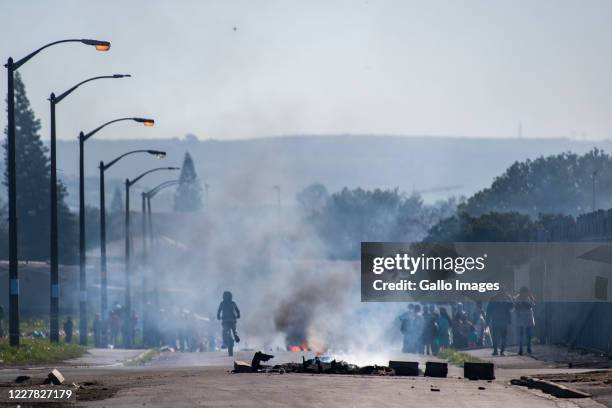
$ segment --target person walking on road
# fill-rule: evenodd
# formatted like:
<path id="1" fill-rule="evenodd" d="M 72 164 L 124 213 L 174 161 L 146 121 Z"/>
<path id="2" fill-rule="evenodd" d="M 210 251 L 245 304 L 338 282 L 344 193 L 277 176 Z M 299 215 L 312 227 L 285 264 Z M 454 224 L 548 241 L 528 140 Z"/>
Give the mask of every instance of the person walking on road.
<path id="1" fill-rule="evenodd" d="M 532 354 L 531 345 L 531 341 L 533 330 L 535 326 L 534 314 L 533 310 L 535 306 L 535 300 L 528 288 L 524 286 L 519 289 L 519 294 L 515 300 L 515 310 L 519 341 L 519 355 L 523 355 L 523 345 L 526 344 L 527 353 Z"/>
<path id="2" fill-rule="evenodd" d="M 511 299 L 506 292 L 502 290 L 493 297 L 487 306 L 486 317 L 486 323 L 490 328 L 492 337 L 493 349 L 492 356 L 497 356 L 499 351 L 499 355 L 504 356 L 508 331 L 508 327 L 511 321 L 511 311 L 513 307 L 513 304 Z"/>

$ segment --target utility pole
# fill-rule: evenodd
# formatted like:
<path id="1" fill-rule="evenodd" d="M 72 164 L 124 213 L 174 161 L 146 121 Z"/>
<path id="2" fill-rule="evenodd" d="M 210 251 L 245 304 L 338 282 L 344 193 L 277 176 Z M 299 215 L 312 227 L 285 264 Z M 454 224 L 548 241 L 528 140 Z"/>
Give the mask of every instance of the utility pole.
<path id="1" fill-rule="evenodd" d="M 596 178 L 598 174 L 598 172 L 596 169 L 592 174 L 592 211 L 595 212 L 596 210 Z"/>

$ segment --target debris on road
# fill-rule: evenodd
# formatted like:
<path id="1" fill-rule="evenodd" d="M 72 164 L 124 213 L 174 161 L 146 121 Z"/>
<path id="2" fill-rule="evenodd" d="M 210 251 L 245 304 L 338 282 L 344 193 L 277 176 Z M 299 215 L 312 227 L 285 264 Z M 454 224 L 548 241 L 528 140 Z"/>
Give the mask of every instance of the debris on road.
<path id="1" fill-rule="evenodd" d="M 390 361 L 388 366 L 374 365 L 359 366 L 343 361 L 339 361 L 329 356 L 317 356 L 311 359 L 302 358 L 302 363 L 298 363 L 292 362 L 283 364 L 271 365 L 260 364 L 275 357 L 259 351 L 254 356 L 251 364 L 243 361 L 235 360 L 232 373 L 277 373 L 281 374 L 286 373 L 333 374 L 367 375 L 380 376 L 418 376 L 420 372 L 418 362 L 398 361 Z M 446 363 L 435 363 L 430 367 L 431 377 L 446 376 L 447 370 Z"/>
<path id="2" fill-rule="evenodd" d="M 418 362 L 394 361 L 389 361 L 389 368 L 394 370 L 395 375 L 400 376 L 419 376 Z"/>
<path id="3" fill-rule="evenodd" d="M 591 398 L 590 394 L 550 381 L 538 378 L 524 376 L 517 380 L 515 379 L 511 380 L 511 384 L 516 385 L 525 386 L 529 388 L 534 388 L 543 391 L 544 393 L 552 395 L 558 398 Z"/>
<path id="4" fill-rule="evenodd" d="M 63 376 L 59 370 L 55 369 L 53 369 L 48 375 L 46 380 L 45 381 L 46 384 L 59 385 L 63 384 L 65 380 L 64 376 Z"/>
<path id="5" fill-rule="evenodd" d="M 448 364 L 444 362 L 426 362 L 426 367 L 424 375 L 428 377 L 446 378 L 448 374 Z"/>
<path id="6" fill-rule="evenodd" d="M 494 363 L 486 363 L 464 362 L 464 377 L 470 380 L 495 380 L 494 369 Z"/>
<path id="7" fill-rule="evenodd" d="M 19 384 L 31 379 L 31 377 L 26 375 L 21 375 L 17 377 L 16 377 L 14 381 L 14 382 Z"/>

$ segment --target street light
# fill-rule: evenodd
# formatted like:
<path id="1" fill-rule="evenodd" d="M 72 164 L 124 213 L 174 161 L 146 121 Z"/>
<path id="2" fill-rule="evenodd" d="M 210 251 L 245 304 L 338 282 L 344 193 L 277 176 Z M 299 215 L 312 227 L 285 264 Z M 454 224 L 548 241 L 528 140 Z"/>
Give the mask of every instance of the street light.
<path id="1" fill-rule="evenodd" d="M 49 97 L 51 117 L 50 156 L 50 189 L 51 211 L 50 246 L 51 286 L 50 309 L 50 342 L 59 342 L 59 284 L 58 261 L 58 247 L 57 190 L 56 151 L 56 105 L 82 85 L 95 80 L 104 79 L 119 79 L 131 76 L 128 74 L 113 74 L 115 75 L 98 76 L 87 79 L 78 83 L 58 96 L 53 93 Z M 79 296 L 80 304 L 80 345 L 87 345 L 87 329 L 85 316 L 86 308 L 82 305 L 86 304 L 87 296 L 86 289 L 80 288 Z"/>
<path id="2" fill-rule="evenodd" d="M 146 153 L 154 156 L 158 158 L 164 158 L 167 152 L 155 150 L 134 150 L 122 154 L 106 164 L 102 160 L 99 165 L 100 177 L 100 249 L 101 253 L 100 258 L 101 290 L 101 313 L 103 324 L 103 343 L 106 343 L 107 327 L 107 309 L 108 305 L 107 286 L 107 267 L 106 244 L 106 222 L 105 199 L 105 171 L 107 170 L 123 158 L 130 155 L 140 153 Z"/>
<path id="3" fill-rule="evenodd" d="M 141 174 L 132 180 L 126 179 L 125 182 L 125 260 L 125 297 L 127 326 L 127 337 L 125 340 L 125 347 L 130 348 L 133 343 L 133 324 L 131 308 L 131 286 L 130 277 L 131 263 L 130 254 L 131 250 L 130 239 L 130 188 L 148 174 L 159 171 L 181 170 L 179 167 L 159 167 L 147 171 Z"/>
<path id="4" fill-rule="evenodd" d="M 152 248 L 155 242 L 153 235 L 153 228 L 151 208 L 151 199 L 161 191 L 166 188 L 180 184 L 180 180 L 171 180 L 161 183 L 147 192 L 142 192 L 142 211 L 143 223 L 142 227 L 143 237 L 143 265 L 147 266 L 147 247 L 145 238 L 148 228 L 149 242 Z M 154 281 L 154 293 L 155 309 L 159 311 L 158 286 L 158 280 L 157 277 Z M 143 276 L 143 304 L 146 304 L 146 281 Z"/>
<path id="5" fill-rule="evenodd" d="M 17 215 L 16 190 L 17 186 L 16 179 L 16 132 L 14 86 L 14 72 L 42 50 L 57 44 L 71 42 L 80 42 L 84 44 L 93 46 L 100 51 L 108 51 L 111 46 L 110 42 L 90 39 L 67 39 L 49 43 L 22 58 L 14 63 L 13 58 L 9 57 L 6 64 L 8 81 L 7 94 L 7 112 L 8 116 L 7 131 L 7 159 L 9 223 L 9 338 L 11 346 L 19 347 L 19 295 Z"/>
<path id="6" fill-rule="evenodd" d="M 81 131 L 79 135 L 79 273 L 79 289 L 81 294 L 80 301 L 80 340 L 81 344 L 86 344 L 87 340 L 87 305 L 86 264 L 85 210 L 84 167 L 84 143 L 95 134 L 108 125 L 118 122 L 128 120 L 146 124 L 153 124 L 155 120 L 135 117 L 128 117 L 112 120 L 107 122 L 87 133 Z"/>

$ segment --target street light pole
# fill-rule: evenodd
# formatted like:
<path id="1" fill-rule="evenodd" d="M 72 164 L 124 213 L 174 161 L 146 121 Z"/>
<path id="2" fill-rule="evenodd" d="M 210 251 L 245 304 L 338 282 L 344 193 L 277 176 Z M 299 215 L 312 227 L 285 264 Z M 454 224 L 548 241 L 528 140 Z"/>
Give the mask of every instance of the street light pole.
<path id="1" fill-rule="evenodd" d="M 56 164 L 56 128 L 55 117 L 56 97 L 54 93 L 51 93 L 50 99 L 50 113 L 51 129 L 50 152 L 50 204 L 51 202 L 50 239 L 51 245 L 50 252 L 50 341 L 55 343 L 59 342 L 59 282 L 58 259 L 57 206 L 57 187 Z"/>
<path id="2" fill-rule="evenodd" d="M 154 126 L 154 120 L 134 117 L 128 117 L 113 120 L 105 123 L 93 130 L 85 134 L 82 130 L 79 134 L 79 261 L 80 300 L 80 330 L 85 329 L 85 334 L 87 331 L 87 300 L 86 277 L 86 240 L 85 213 L 84 162 L 84 143 L 95 134 L 105 127 L 113 123 L 129 120 L 142 123 L 146 126 Z M 102 307 L 102 343 L 106 343 L 105 314 L 106 307 Z M 104 260 L 104 271 L 101 277 L 101 286 L 106 286 L 106 260 Z M 103 174 L 101 171 L 101 194 L 103 194 Z M 102 303 L 107 304 L 106 294 L 103 290 L 103 296 Z M 80 337 L 81 342 L 86 341 L 86 333 L 84 339 L 82 333 Z M 106 250 L 104 241 L 103 247 L 104 254 Z M 101 212 L 103 204 L 101 199 Z"/>
<path id="3" fill-rule="evenodd" d="M 56 124 L 55 115 L 56 105 L 82 85 L 95 80 L 104 79 L 117 79 L 131 76 L 127 74 L 113 74 L 115 75 L 99 76 L 93 77 L 80 82 L 58 96 L 52 92 L 49 99 L 51 108 L 50 173 L 51 220 L 50 225 L 50 264 L 51 286 L 50 319 L 50 342 L 59 342 L 59 277 L 58 244 L 59 238 L 57 214 L 58 203 L 57 198 L 56 149 Z M 84 249 L 84 241 L 80 239 L 79 288 L 79 328 L 81 345 L 87 345 L 87 297 Z M 80 237 L 84 232 L 84 214 L 83 187 L 81 179 L 80 184 Z M 83 168 L 83 149 L 82 142 L 80 142 L 80 173 Z"/>
<path id="4" fill-rule="evenodd" d="M 131 302 L 131 247 L 130 224 L 130 202 L 129 198 L 130 192 L 130 187 L 147 175 L 154 172 L 165 170 L 178 170 L 181 168 L 175 167 L 159 167 L 147 171 L 132 180 L 126 179 L 125 183 L 126 204 L 125 213 L 125 292 L 126 314 L 125 318 L 127 319 L 127 337 L 125 343 L 125 348 L 130 348 L 133 343 L 133 324 Z"/>
<path id="5" fill-rule="evenodd" d="M 57 44 L 71 42 L 78 42 L 95 47 L 99 51 L 108 51 L 111 46 L 110 42 L 90 39 L 68 39 L 48 43 L 15 62 L 10 56 L 5 65 L 7 69 L 7 112 L 8 116 L 7 125 L 7 160 L 9 224 L 9 341 L 11 346 L 18 347 L 20 342 L 19 325 L 19 285 L 18 262 L 17 203 L 16 198 L 17 194 L 16 169 L 16 131 L 14 85 L 14 72 L 33 57 L 43 50 Z"/>
<path id="6" fill-rule="evenodd" d="M 16 128 L 15 121 L 14 78 L 14 73 L 15 69 L 13 59 L 9 58 L 6 65 L 8 73 L 8 106 L 7 110 L 8 116 L 7 149 L 8 184 L 9 228 L 9 341 L 11 346 L 18 347 L 20 342 L 19 325 L 19 291 L 17 241 L 18 240 L 17 229 L 16 190 L 16 149 L 15 145 L 16 141 L 15 132 Z"/>
<path id="7" fill-rule="evenodd" d="M 107 288 L 107 265 L 106 242 L 106 221 L 105 198 L 105 171 L 107 170 L 124 157 L 134 154 L 141 153 L 145 153 L 153 155 L 159 158 L 163 158 L 167 154 L 163 151 L 151 150 L 134 150 L 121 155 L 106 164 L 101 160 L 99 164 L 100 182 L 100 250 L 101 295 L 101 314 L 103 322 L 103 345 L 107 340 L 108 303 Z"/>
<path id="8" fill-rule="evenodd" d="M 180 180 L 172 180 L 161 183 L 147 192 L 142 192 L 143 202 L 142 210 L 143 214 L 143 237 L 145 234 L 146 228 L 144 224 L 146 215 L 146 221 L 148 223 L 149 245 L 153 254 L 157 253 L 156 249 L 156 239 L 153 234 L 153 228 L 151 206 L 151 199 L 163 189 L 169 187 L 180 184 Z M 155 310 L 159 310 L 159 279 L 157 275 L 153 280 L 153 295 L 155 307 Z M 143 293 L 146 293 L 146 282 L 143 280 Z M 146 214 L 145 213 L 145 199 L 146 201 Z M 143 246 L 143 250 L 146 250 L 146 246 Z M 142 265 L 147 265 L 144 261 Z"/>

